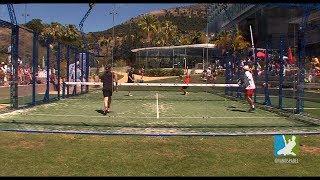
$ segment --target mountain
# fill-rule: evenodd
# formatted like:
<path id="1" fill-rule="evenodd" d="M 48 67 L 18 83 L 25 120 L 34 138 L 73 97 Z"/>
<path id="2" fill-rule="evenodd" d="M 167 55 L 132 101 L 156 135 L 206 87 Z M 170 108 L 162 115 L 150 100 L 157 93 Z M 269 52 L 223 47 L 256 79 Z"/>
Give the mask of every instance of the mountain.
<path id="1" fill-rule="evenodd" d="M 200 32 L 204 33 L 207 21 L 207 12 L 208 4 L 194 4 L 194 5 L 179 7 L 178 8 L 164 9 L 154 11 L 134 17 L 125 22 L 114 27 L 116 40 L 114 52 L 115 61 L 133 59 L 133 56 L 130 51 L 131 49 L 143 47 L 141 43 L 124 41 L 128 39 L 128 35 L 133 34 L 139 39 L 138 35 L 142 33 L 137 23 L 146 15 L 154 15 L 159 22 L 171 21 L 173 25 L 177 26 L 179 34 L 176 36 L 185 36 L 192 39 L 195 36 Z M 32 58 L 32 35 L 24 30 L 19 31 L 19 48 L 20 50 L 19 55 L 23 61 L 31 62 Z M 10 44 L 10 37 L 11 33 L 9 29 L 3 28 L 0 27 L 0 41 L 1 39 L 0 48 L 0 61 L 7 61 L 7 48 Z M 101 41 L 108 39 L 112 39 L 112 28 L 98 32 L 91 32 L 87 34 L 88 43 L 93 50 L 95 40 L 101 45 Z M 103 61 L 110 60 L 112 47 L 109 45 L 100 46 L 101 55 L 106 56 Z M 46 56 L 46 48 L 39 46 L 39 60 Z M 111 44 L 109 40 L 108 44 Z"/>
<path id="2" fill-rule="evenodd" d="M 144 47 L 149 46 L 162 46 L 160 45 L 151 45 L 145 41 L 148 35 L 139 27 L 138 23 L 146 16 L 151 15 L 155 17 L 159 23 L 164 23 L 170 21 L 172 25 L 177 27 L 177 33 L 174 37 L 177 39 L 184 39 L 178 43 L 177 43 L 176 39 L 174 45 L 191 44 L 203 43 L 206 42 L 205 37 L 205 31 L 207 23 L 207 14 L 208 4 L 196 4 L 187 6 L 168 9 L 163 9 L 142 14 L 114 27 L 115 39 L 115 43 L 113 51 L 115 61 L 123 60 L 127 62 L 130 61 L 134 61 L 134 56 L 130 50 L 132 49 Z M 102 55 L 108 56 L 103 60 L 106 61 L 111 58 L 112 46 L 110 41 L 113 41 L 112 36 L 113 28 L 111 28 L 106 30 L 98 32 L 94 32 L 88 33 L 88 42 L 93 44 L 95 39 L 99 42 L 108 40 L 108 43 L 105 43 L 105 45 L 100 47 L 100 51 Z M 129 36 L 133 36 L 137 39 L 133 40 L 130 40 Z M 94 36 L 95 38 L 90 37 Z M 168 43 L 172 44 L 173 42 Z"/>

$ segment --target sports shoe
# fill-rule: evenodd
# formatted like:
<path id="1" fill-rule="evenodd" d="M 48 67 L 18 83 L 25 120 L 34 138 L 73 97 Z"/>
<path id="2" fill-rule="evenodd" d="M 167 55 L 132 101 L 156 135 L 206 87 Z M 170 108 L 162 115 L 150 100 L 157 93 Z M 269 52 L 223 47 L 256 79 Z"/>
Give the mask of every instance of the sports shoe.
<path id="1" fill-rule="evenodd" d="M 249 112 L 253 112 L 255 109 L 256 108 L 251 108 L 247 111 Z"/>

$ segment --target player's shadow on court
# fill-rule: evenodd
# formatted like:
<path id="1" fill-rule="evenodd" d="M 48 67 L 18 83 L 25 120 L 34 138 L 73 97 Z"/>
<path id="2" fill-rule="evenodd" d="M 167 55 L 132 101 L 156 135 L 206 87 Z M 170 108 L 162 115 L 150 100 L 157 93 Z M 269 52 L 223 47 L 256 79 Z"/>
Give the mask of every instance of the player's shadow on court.
<path id="1" fill-rule="evenodd" d="M 104 111 L 100 109 L 98 110 L 94 110 L 97 112 L 103 115 L 104 115 Z"/>
<path id="2" fill-rule="evenodd" d="M 232 106 L 225 107 L 228 109 L 226 110 L 238 112 L 244 112 L 246 113 L 249 112 L 241 109 L 236 108 L 238 107 L 233 106 Z"/>

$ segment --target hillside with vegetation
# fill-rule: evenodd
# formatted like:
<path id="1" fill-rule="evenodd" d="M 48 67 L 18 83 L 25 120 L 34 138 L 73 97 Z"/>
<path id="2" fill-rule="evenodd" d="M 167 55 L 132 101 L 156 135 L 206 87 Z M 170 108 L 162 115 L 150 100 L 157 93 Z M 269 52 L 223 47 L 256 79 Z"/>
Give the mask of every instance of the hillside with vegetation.
<path id="1" fill-rule="evenodd" d="M 103 62 L 107 62 L 111 56 L 112 47 L 114 47 L 114 57 L 115 61 L 126 62 L 134 61 L 134 56 L 130 50 L 136 48 L 157 46 L 181 45 L 203 43 L 207 42 L 204 29 L 205 31 L 207 20 L 207 4 L 196 4 L 190 6 L 168 9 L 164 9 L 143 14 L 133 18 L 121 24 L 114 27 L 115 31 L 115 38 L 112 37 L 112 28 L 99 32 L 88 33 L 88 40 L 92 45 L 95 40 L 99 43 L 101 54 L 107 56 Z"/>
<path id="2" fill-rule="evenodd" d="M 131 50 L 136 48 L 158 46 L 183 45 L 204 43 L 208 42 L 205 31 L 207 23 L 207 14 L 208 4 L 195 4 L 193 5 L 176 8 L 159 10 L 140 15 L 114 27 L 115 33 L 114 39 L 112 35 L 112 28 L 98 32 L 92 32 L 85 34 L 86 39 L 88 43 L 88 49 L 92 52 L 99 50 L 101 57 L 98 62 L 103 65 L 111 61 L 112 51 L 114 54 L 114 63 L 124 65 L 134 61 L 135 57 Z M 69 24 L 65 25 L 55 22 L 48 24 L 43 23 L 41 19 L 34 19 L 23 25 L 24 26 L 39 33 L 39 43 L 41 48 L 40 57 L 45 56 L 45 44 L 48 42 L 53 45 L 53 51 L 55 51 L 57 46 L 52 42 L 57 41 L 77 47 L 84 48 L 83 37 L 77 26 Z M 32 35 L 25 31 L 20 31 L 21 41 L 18 48 L 27 51 L 19 54 L 22 58 L 26 58 L 25 55 L 30 56 L 32 51 Z M 1 45 L 0 49 L 1 57 L 7 57 L 6 50 L 10 42 L 10 33 L 8 29 L 0 28 L 1 34 Z"/>

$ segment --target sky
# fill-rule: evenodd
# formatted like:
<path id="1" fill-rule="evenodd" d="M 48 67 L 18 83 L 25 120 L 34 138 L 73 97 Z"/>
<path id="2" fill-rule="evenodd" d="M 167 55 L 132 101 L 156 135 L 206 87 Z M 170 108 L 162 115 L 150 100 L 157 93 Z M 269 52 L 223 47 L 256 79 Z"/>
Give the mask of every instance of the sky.
<path id="1" fill-rule="evenodd" d="M 120 24 L 136 16 L 155 10 L 185 6 L 192 5 L 185 3 L 161 3 L 163 4 L 155 3 L 124 3 L 120 4 L 108 3 L 96 3 L 91 12 L 85 22 L 84 21 L 83 30 L 85 32 L 93 32 L 105 30 L 113 27 L 113 24 L 116 25 Z M 41 19 L 44 23 L 58 22 L 64 25 L 67 24 L 71 24 L 78 25 L 83 17 L 87 11 L 89 7 L 88 3 L 76 3 L 62 4 L 64 3 L 48 4 L 45 3 L 41 4 L 30 4 L 14 4 L 14 8 L 17 20 L 19 24 L 25 23 L 25 19 L 24 14 L 27 14 L 26 22 L 36 18 Z M 0 16 L 2 20 L 10 21 L 8 10 L 6 5 L 2 4 L 0 6 Z M 111 15 L 114 5 L 117 13 L 114 17 L 114 21 L 113 23 L 112 13 Z"/>

